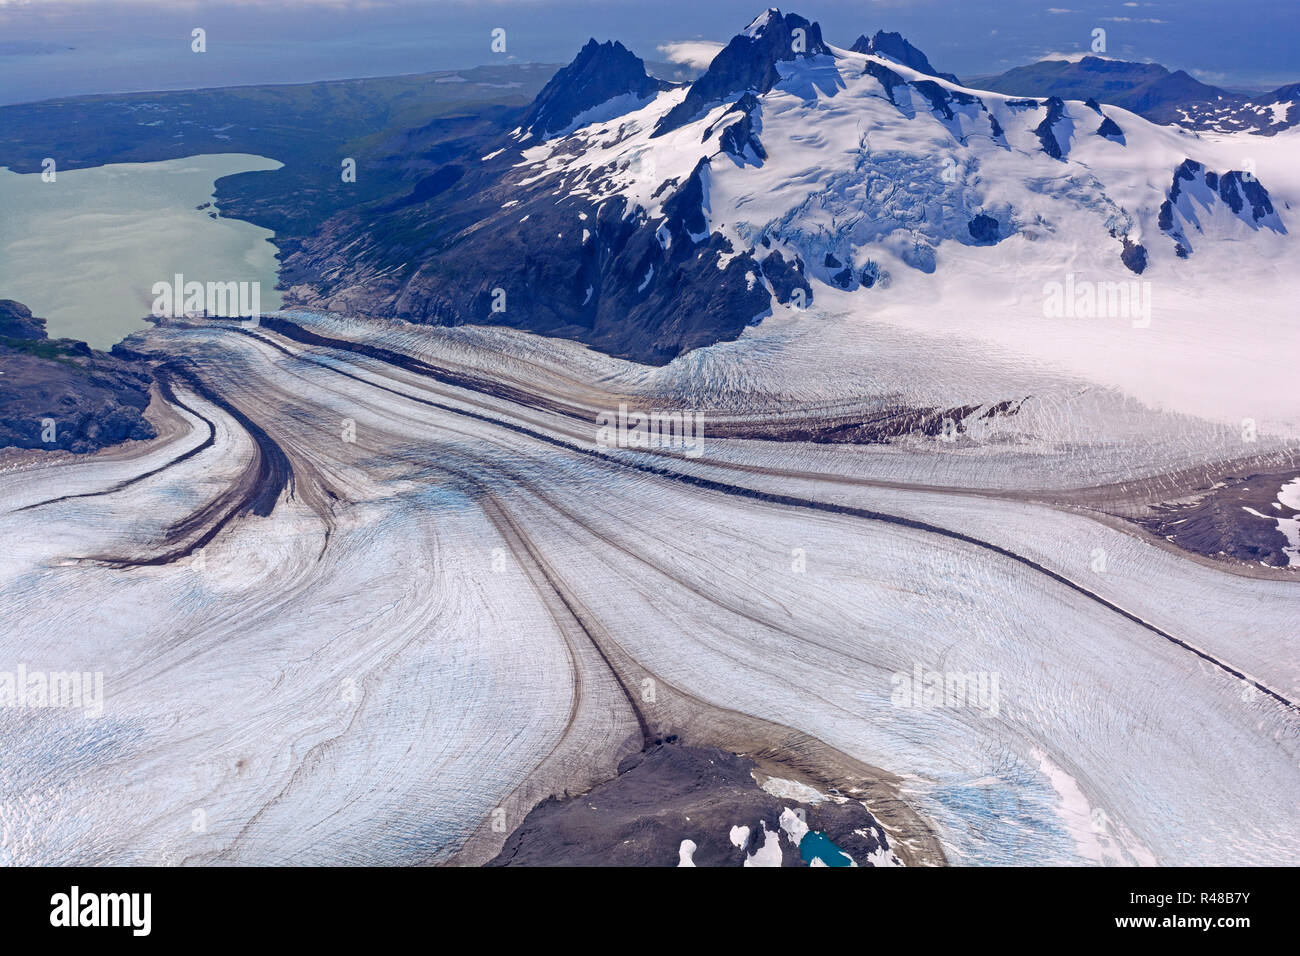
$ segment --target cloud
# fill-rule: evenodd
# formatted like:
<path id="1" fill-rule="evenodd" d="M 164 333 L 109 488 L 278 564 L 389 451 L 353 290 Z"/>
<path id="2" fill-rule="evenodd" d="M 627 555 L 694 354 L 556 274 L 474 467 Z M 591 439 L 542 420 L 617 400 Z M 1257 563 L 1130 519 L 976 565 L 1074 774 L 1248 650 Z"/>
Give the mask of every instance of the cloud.
<path id="1" fill-rule="evenodd" d="M 1046 10 L 1049 14 L 1068 14 L 1078 12 L 1071 9 L 1065 8 L 1051 7 Z"/>
<path id="2" fill-rule="evenodd" d="M 697 69 L 706 69 L 725 44 L 713 41 L 694 40 L 690 41 L 672 42 L 659 45 L 657 49 L 670 62 L 679 63 Z"/>
<path id="3" fill-rule="evenodd" d="M 1101 20 L 1107 22 L 1132 23 L 1165 24 L 1169 21 L 1157 18 L 1145 18 L 1115 17 L 1102 17 Z"/>

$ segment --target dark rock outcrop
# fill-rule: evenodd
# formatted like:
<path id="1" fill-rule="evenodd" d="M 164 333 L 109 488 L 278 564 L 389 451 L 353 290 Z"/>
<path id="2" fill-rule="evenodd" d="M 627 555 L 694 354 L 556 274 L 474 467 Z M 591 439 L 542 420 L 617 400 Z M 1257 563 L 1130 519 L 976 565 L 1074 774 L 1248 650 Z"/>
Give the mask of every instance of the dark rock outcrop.
<path id="1" fill-rule="evenodd" d="M 1281 503 L 1278 493 L 1281 487 L 1297 476 L 1293 473 L 1276 474 L 1244 474 L 1226 477 L 1193 499 L 1152 505 L 1149 514 L 1137 520 L 1147 529 L 1183 548 L 1206 556 L 1233 559 L 1255 565 L 1262 563 L 1274 567 L 1287 567 L 1290 561 L 1287 536 L 1279 529 L 1278 520 L 1300 517 L 1300 512 Z"/>
<path id="2" fill-rule="evenodd" d="M 527 171 L 481 167 L 461 179 L 434 203 L 413 205 L 379 217 L 356 216 L 334 222 L 286 265 L 319 276 L 342 275 L 338 286 L 322 280 L 306 301 L 317 306 L 432 325 L 491 324 L 576 340 L 615 356 L 650 364 L 665 364 L 684 351 L 735 338 L 773 304 L 762 268 L 751 251 L 736 252 L 711 226 L 705 204 L 710 162 L 702 158 L 687 177 L 662 181 L 656 194 L 664 218 L 652 223 L 622 195 L 597 202 L 573 194 L 557 200 L 554 178 L 528 180 Z"/>
<path id="3" fill-rule="evenodd" d="M 1161 205 L 1159 209 L 1157 223 L 1160 230 L 1167 233 L 1172 231 L 1173 227 L 1173 206 L 1170 200 L 1166 199 Z"/>
<path id="4" fill-rule="evenodd" d="M 896 32 L 879 31 L 870 39 L 861 34 L 849 49 L 854 52 L 881 56 L 930 76 L 935 76 L 959 84 L 958 78 L 950 73 L 941 73 L 934 68 L 924 53 Z"/>
<path id="5" fill-rule="evenodd" d="M 145 368 L 110 354 L 92 351 L 85 343 L 66 339 L 48 340 L 43 319 L 34 317 L 24 305 L 10 300 L 0 300 L 0 447 L 89 452 L 130 439 L 154 438 L 156 431 L 143 415 L 149 404 L 152 378 Z"/>
<path id="6" fill-rule="evenodd" d="M 1097 134 L 1110 139 L 1119 140 L 1123 140 L 1124 136 L 1122 128 L 1109 117 L 1105 117 L 1102 122 L 1098 127 Z"/>
<path id="7" fill-rule="evenodd" d="M 0 338 L 26 340 L 42 340 L 46 338 L 45 319 L 34 317 L 26 306 L 13 300 L 0 300 Z"/>
<path id="8" fill-rule="evenodd" d="M 752 92 L 746 92 L 723 116 L 718 122 L 705 131 L 704 139 L 708 139 L 718 126 L 726 125 L 719 140 L 721 148 L 741 162 L 751 162 L 758 166 L 768 157 L 760 139 L 761 122 L 759 118 L 761 106 Z"/>
<path id="9" fill-rule="evenodd" d="M 1285 233 L 1285 227 L 1278 216 L 1268 191 L 1253 174 L 1238 170 L 1231 170 L 1221 174 L 1204 168 L 1201 163 L 1187 158 L 1175 169 L 1167 197 L 1159 209 L 1157 223 L 1160 230 L 1175 240 L 1175 250 L 1180 258 L 1187 258 L 1192 250 L 1187 227 L 1198 232 L 1202 229 L 1198 218 L 1204 208 L 1222 204 L 1235 216 L 1253 228 L 1266 228 Z"/>
<path id="10" fill-rule="evenodd" d="M 1175 171 L 1169 195 L 1170 200 L 1177 202 L 1181 191 L 1181 182 L 1192 182 L 1203 169 L 1202 164 L 1187 157 Z M 1206 181 L 1209 182 L 1209 177 L 1215 174 L 1206 172 Z"/>
<path id="11" fill-rule="evenodd" d="M 981 244 L 993 244 L 997 242 L 999 237 L 999 223 L 996 218 L 983 214 L 978 214 L 968 224 L 968 229 L 975 242 Z"/>
<path id="12" fill-rule="evenodd" d="M 778 302 L 782 304 L 789 304 L 794 297 L 796 289 L 801 289 L 803 294 L 803 306 L 811 305 L 813 298 L 812 288 L 804 274 L 802 263 L 797 260 L 789 262 L 778 252 L 774 252 L 762 261 L 762 270 L 769 283 Z"/>
<path id="13" fill-rule="evenodd" d="M 709 108 L 733 95 L 746 91 L 766 93 L 779 81 L 778 62 L 792 60 L 800 56 L 812 56 L 829 52 L 822 39 L 819 25 L 795 14 L 783 14 L 772 8 L 754 21 L 745 32 L 734 37 L 714 59 L 705 74 L 695 81 L 682 101 L 661 118 L 652 135 L 660 136 L 692 121 Z M 795 42 L 798 35 L 803 42 Z"/>
<path id="14" fill-rule="evenodd" d="M 950 120 L 955 118 L 950 104 L 956 103 L 962 105 L 975 105 L 981 103 L 977 97 L 958 91 L 949 91 L 934 81 L 926 80 L 914 82 L 913 87 L 923 94 L 930 104 L 933 111 Z"/>
<path id="15" fill-rule="evenodd" d="M 864 266 L 859 277 L 859 281 L 862 287 L 868 289 L 872 289 L 878 283 L 888 278 L 888 273 L 883 271 L 879 265 L 873 261 L 869 260 Z"/>
<path id="16" fill-rule="evenodd" d="M 884 87 L 887 96 L 891 103 L 896 103 L 894 91 L 897 87 L 905 85 L 906 81 L 898 74 L 875 61 L 869 61 L 863 72 L 872 76 Z"/>
<path id="17" fill-rule="evenodd" d="M 594 38 L 589 40 L 572 62 L 557 72 L 538 95 L 523 121 L 524 128 L 533 135 L 542 138 L 566 131 L 581 114 L 621 96 L 630 94 L 638 100 L 644 100 L 669 85 L 647 74 L 643 61 L 617 41 L 597 42 Z"/>
<path id="18" fill-rule="evenodd" d="M 1064 101 L 1057 97 L 1049 97 L 1044 104 L 1047 108 L 1047 114 L 1041 123 L 1035 128 L 1034 132 L 1038 138 L 1044 151 L 1053 158 L 1059 160 L 1063 158 L 1063 151 L 1054 131 L 1054 125 L 1064 116 Z"/>
<path id="19" fill-rule="evenodd" d="M 1241 213 L 1244 201 L 1250 208 L 1252 221 L 1257 221 L 1273 213 L 1274 209 L 1268 193 L 1254 176 L 1248 176 L 1241 171 L 1232 170 L 1220 177 L 1218 193 L 1221 199 L 1226 202 L 1235 214 Z"/>
<path id="20" fill-rule="evenodd" d="M 1124 265 L 1136 274 L 1140 274 L 1145 270 L 1147 263 L 1147 252 L 1144 246 L 1139 243 L 1134 243 L 1129 237 L 1124 237 L 1121 258 Z"/>
<path id="21" fill-rule="evenodd" d="M 861 867 L 892 854 L 887 833 L 859 800 L 847 799 L 808 803 L 776 796 L 760 788 L 754 777 L 755 763 L 747 758 L 718 749 L 664 743 L 624 759 L 617 776 L 580 796 L 551 798 L 537 805 L 508 837 L 500 853 L 488 866 L 678 866 L 684 839 L 695 844 L 690 861 L 697 866 L 740 866 L 759 849 L 779 847 L 781 865 L 805 866 L 809 864 L 780 824 L 783 811 L 798 817 L 808 830 L 821 833 Z"/>

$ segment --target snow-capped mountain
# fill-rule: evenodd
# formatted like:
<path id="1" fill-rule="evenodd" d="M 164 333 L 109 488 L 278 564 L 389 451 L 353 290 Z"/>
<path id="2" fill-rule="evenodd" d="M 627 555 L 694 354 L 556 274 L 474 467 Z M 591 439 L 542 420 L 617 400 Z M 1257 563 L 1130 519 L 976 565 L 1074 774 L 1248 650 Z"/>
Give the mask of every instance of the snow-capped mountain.
<path id="1" fill-rule="evenodd" d="M 660 365 L 687 350 L 735 337 L 776 309 L 806 309 L 827 291 L 860 295 L 863 306 L 902 276 L 941 273 L 956 249 L 981 249 L 983 270 L 1023 274 L 1044 263 L 1050 274 L 1087 270 L 1103 282 L 1157 276 L 1181 283 L 1218 265 L 1184 263 L 1215 243 L 1234 243 L 1251 256 L 1276 255 L 1286 237 L 1289 209 L 1266 189 L 1267 172 L 1236 161 L 1245 154 L 1095 101 L 1029 98 L 972 89 L 902 62 L 930 65 L 924 54 L 896 35 L 880 33 L 848 50 L 826 44 L 817 23 L 773 9 L 760 15 L 726 46 L 692 85 L 663 88 L 621 45 L 592 43 L 546 87 L 519 129 L 475 159 L 474 168 L 435 198 L 338 219 L 286 263 L 286 271 L 313 277 L 292 290 L 288 301 L 428 323 L 504 325 L 577 339 L 616 355 Z"/>
<path id="2" fill-rule="evenodd" d="M 1173 123 L 1188 129 L 1219 132 L 1247 132 L 1262 135 L 1273 135 L 1300 123 L 1300 111 L 1294 108 L 1300 97 L 1300 84 L 1291 84 L 1266 93 L 1248 94 L 1230 91 L 1199 81 L 1183 70 L 1171 71 L 1159 64 L 1124 61 L 1096 55 L 1068 59 L 1050 58 L 977 81 L 981 88 L 1016 95 L 1055 96 L 1063 98 L 1094 99 L 1130 110 L 1158 124 Z"/>
<path id="3" fill-rule="evenodd" d="M 706 72 L 691 85 L 684 98 L 674 104 L 655 124 L 654 136 L 664 135 L 695 119 L 719 101 L 740 92 L 767 93 L 784 77 L 778 65 L 831 53 L 821 40 L 820 27 L 795 14 L 782 15 L 776 9 L 770 9 L 757 18 L 716 55 Z"/>
<path id="4" fill-rule="evenodd" d="M 643 62 L 617 41 L 599 43 L 593 38 L 582 49 L 573 62 L 556 73 L 538 95 L 524 119 L 524 128 L 531 134 L 543 139 L 566 134 L 579 127 L 601 120 L 611 119 L 623 112 L 642 106 L 660 90 L 670 85 L 647 75 Z"/>

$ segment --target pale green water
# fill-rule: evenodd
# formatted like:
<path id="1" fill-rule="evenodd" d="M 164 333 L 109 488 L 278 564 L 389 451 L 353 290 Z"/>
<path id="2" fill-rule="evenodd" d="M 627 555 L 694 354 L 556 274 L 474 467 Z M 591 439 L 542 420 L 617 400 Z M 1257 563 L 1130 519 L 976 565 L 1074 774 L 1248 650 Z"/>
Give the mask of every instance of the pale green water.
<path id="1" fill-rule="evenodd" d="M 275 290 L 278 265 L 269 230 L 238 220 L 214 219 L 195 207 L 212 199 L 215 179 L 238 172 L 280 169 L 280 162 L 247 154 L 212 154 L 154 163 L 108 165 L 84 170 L 58 170 L 55 183 L 43 182 L 39 173 L 17 174 L 0 167 L 0 299 L 16 299 L 47 320 L 49 336 L 81 339 L 101 350 L 148 325 L 142 321 L 153 305 L 152 285 L 181 273 L 187 282 L 260 281 L 261 312 L 277 310 L 282 300 Z"/>

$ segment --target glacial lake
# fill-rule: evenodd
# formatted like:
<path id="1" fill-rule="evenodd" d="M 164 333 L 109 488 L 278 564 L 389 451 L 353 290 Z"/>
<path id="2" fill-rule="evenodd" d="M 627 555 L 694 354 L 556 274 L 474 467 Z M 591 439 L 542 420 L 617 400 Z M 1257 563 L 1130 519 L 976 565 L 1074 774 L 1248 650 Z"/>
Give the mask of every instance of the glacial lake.
<path id="1" fill-rule="evenodd" d="M 852 865 L 851 859 L 821 831 L 809 830 L 804 836 L 799 845 L 802 859 L 811 866 L 814 859 L 818 859 L 828 867 L 848 867 Z"/>
<path id="2" fill-rule="evenodd" d="M 195 208 L 213 201 L 215 180 L 235 173 L 280 169 L 280 161 L 247 154 L 208 154 L 161 162 L 111 165 L 79 170 L 56 169 L 55 182 L 44 182 L 40 173 L 18 174 L 0 166 L 0 299 L 17 299 L 46 320 L 50 338 L 70 337 L 104 350 L 131 333 L 149 327 L 142 319 L 152 311 L 154 283 L 171 282 L 179 272 L 187 282 L 259 282 L 261 313 L 273 311 L 282 303 L 276 288 L 278 269 L 271 231 L 240 220 L 210 217 L 211 208 Z"/>

